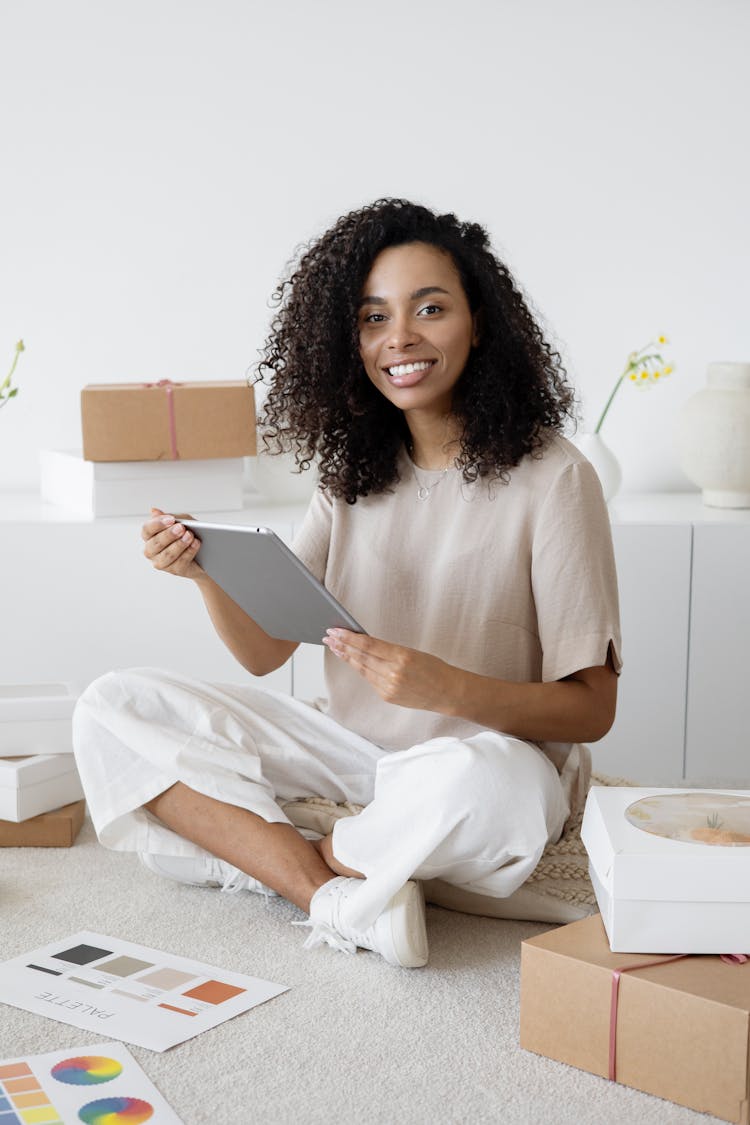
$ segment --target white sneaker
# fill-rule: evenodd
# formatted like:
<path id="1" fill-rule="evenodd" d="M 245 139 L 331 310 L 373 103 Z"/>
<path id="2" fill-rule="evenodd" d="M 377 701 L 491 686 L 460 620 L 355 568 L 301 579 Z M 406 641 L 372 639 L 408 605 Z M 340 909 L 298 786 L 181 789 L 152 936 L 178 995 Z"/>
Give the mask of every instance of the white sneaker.
<path id="1" fill-rule="evenodd" d="M 141 863 L 149 870 L 156 874 L 184 884 L 208 887 L 217 887 L 226 892 L 232 893 L 244 890 L 261 893 L 268 897 L 278 897 L 277 893 L 237 868 L 222 860 L 207 854 L 195 857 L 180 857 L 138 853 Z"/>
<path id="2" fill-rule="evenodd" d="M 362 879 L 337 877 L 320 887 L 311 900 L 309 922 L 296 924 L 312 926 L 312 931 L 304 944 L 304 948 L 311 948 L 324 943 L 344 952 L 355 953 L 358 946 L 378 953 L 390 964 L 407 968 L 423 967 L 428 961 L 428 951 L 424 900 L 421 885 L 414 881 L 408 881 L 391 900 L 372 925 L 363 932 L 356 931 L 347 921 L 353 897 L 362 885 Z"/>

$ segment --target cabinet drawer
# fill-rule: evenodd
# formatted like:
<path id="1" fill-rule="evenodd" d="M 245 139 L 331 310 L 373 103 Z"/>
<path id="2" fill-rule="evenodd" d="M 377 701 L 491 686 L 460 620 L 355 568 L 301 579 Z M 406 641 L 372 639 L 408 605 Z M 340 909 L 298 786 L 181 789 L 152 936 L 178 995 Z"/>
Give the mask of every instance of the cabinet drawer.
<path id="1" fill-rule="evenodd" d="M 620 776 L 640 784 L 673 784 L 684 775 L 685 691 L 687 673 L 691 550 L 691 526 L 687 524 L 621 524 L 612 527 L 618 573 L 622 630 L 623 670 L 619 680 L 617 714 L 610 733 L 591 747 L 594 769 L 607 775 Z"/>
<path id="2" fill-rule="evenodd" d="M 687 713 L 686 774 L 689 778 L 745 787 L 750 777 L 750 657 L 747 650 L 750 633 L 750 529 L 747 525 L 707 524 L 694 528 L 693 566 Z"/>

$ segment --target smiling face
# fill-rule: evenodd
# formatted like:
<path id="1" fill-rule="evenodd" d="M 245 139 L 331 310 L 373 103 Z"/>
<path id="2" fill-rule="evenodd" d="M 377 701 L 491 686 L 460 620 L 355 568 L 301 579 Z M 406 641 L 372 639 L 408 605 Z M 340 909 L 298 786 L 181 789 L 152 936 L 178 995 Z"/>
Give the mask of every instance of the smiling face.
<path id="1" fill-rule="evenodd" d="M 478 342 L 476 319 L 472 314 L 460 277 L 450 254 L 430 244 L 416 242 L 387 248 L 377 256 L 365 283 L 359 313 L 359 338 L 360 354 L 368 378 L 394 405 L 406 412 L 416 411 L 444 415 L 450 414 L 453 390 L 465 367 L 472 347 Z"/>

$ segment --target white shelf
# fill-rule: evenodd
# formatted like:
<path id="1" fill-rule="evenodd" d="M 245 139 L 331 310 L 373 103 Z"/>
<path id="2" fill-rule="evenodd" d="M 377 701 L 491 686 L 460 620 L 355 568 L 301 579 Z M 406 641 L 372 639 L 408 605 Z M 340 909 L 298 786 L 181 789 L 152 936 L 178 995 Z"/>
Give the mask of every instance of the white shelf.
<path id="1" fill-rule="evenodd" d="M 659 493 L 635 493 L 618 495 L 611 500 L 608 506 L 612 524 L 649 523 L 681 523 L 698 524 L 705 523 L 750 524 L 750 509 L 711 508 L 703 504 L 700 492 L 665 492 Z"/>
<path id="2" fill-rule="evenodd" d="M 664 492 L 620 494 L 610 501 L 609 508 L 612 524 L 651 523 L 703 523 L 750 524 L 750 509 L 729 509 L 708 507 L 703 504 L 699 491 L 685 492 Z M 105 517 L 98 520 L 62 507 L 43 502 L 38 493 L 29 491 L 0 491 L 0 522 L 82 523 L 111 522 L 117 519 L 140 522 L 148 516 Z M 243 509 L 224 512 L 194 513 L 195 517 L 215 521 L 249 524 L 271 518 L 296 525 L 303 518 L 307 504 L 279 504 L 256 493 L 246 492 Z"/>

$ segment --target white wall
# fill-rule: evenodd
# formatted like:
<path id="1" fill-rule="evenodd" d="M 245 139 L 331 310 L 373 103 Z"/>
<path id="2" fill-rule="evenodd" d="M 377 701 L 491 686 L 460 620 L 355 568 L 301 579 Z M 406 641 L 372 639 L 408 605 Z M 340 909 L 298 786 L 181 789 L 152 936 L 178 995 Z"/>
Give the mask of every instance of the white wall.
<path id="1" fill-rule="evenodd" d="M 78 392 L 87 382 L 241 377 L 256 358 L 269 315 L 266 301 L 295 246 L 322 231 L 340 213 L 385 194 L 410 197 L 485 223 L 565 354 L 591 424 L 628 352 L 657 332 L 669 334 L 677 370 L 669 382 L 643 395 L 625 386 L 604 433 L 623 462 L 626 489 L 689 488 L 672 452 L 672 427 L 681 403 L 703 384 L 706 364 L 715 359 L 750 360 L 747 269 L 750 258 L 748 112 L 750 7 L 746 0 L 453 0 L 352 2 L 348 0 L 211 0 L 4 0 L 0 9 L 0 380 L 19 336 L 28 344 L 18 369 L 19 396 L 0 412 L 0 489 L 35 486 L 38 448 L 80 444 Z"/>

